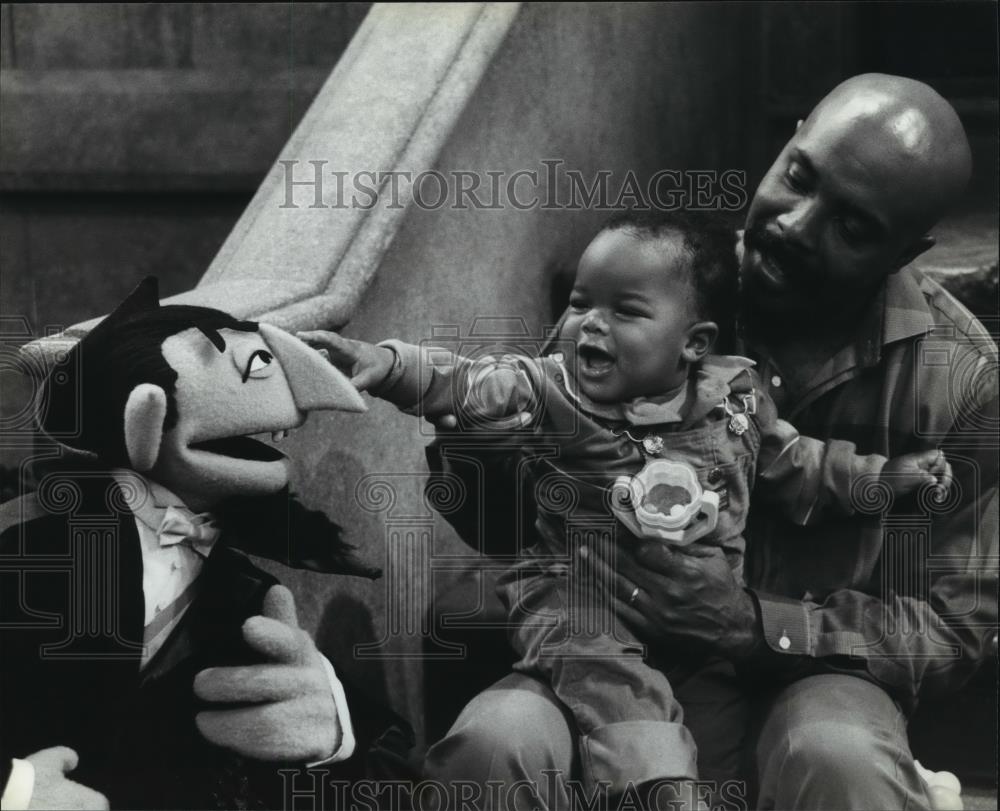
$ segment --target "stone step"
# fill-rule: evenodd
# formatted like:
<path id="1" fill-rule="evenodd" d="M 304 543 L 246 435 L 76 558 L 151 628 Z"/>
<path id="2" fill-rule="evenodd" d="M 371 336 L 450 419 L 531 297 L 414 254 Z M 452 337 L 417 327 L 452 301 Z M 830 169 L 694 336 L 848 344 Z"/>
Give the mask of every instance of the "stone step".
<path id="1" fill-rule="evenodd" d="M 994 207 L 980 207 L 961 212 L 939 224 L 933 231 L 938 244 L 914 261 L 913 265 L 940 282 L 972 311 L 990 326 L 991 320 L 995 324 L 998 318 L 998 243 L 998 214 Z"/>

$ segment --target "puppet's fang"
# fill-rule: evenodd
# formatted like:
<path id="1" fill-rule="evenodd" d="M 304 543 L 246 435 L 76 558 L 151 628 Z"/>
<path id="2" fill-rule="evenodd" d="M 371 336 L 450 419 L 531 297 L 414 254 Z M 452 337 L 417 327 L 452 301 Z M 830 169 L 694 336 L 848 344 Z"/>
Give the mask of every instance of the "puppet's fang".
<path id="1" fill-rule="evenodd" d="M 285 439 L 290 435 L 290 431 L 286 429 L 272 432 L 271 437 L 273 442 L 279 442 Z"/>

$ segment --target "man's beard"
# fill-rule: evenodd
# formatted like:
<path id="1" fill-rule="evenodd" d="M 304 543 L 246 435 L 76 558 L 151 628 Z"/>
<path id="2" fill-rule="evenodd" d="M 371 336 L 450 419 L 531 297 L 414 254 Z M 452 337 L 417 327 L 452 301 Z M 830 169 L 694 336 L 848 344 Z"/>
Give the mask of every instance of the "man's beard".
<path id="1" fill-rule="evenodd" d="M 787 293 L 797 298 L 817 296 L 821 295 L 823 274 L 807 267 L 808 263 L 800 251 L 788 245 L 786 241 L 767 230 L 765 222 L 757 222 L 747 228 L 744 235 L 745 249 L 757 251 L 779 270 Z"/>
<path id="2" fill-rule="evenodd" d="M 802 252 L 768 230 L 764 222 L 757 222 L 747 228 L 744 234 L 745 252 L 756 251 L 760 254 L 758 261 L 767 263 L 771 274 L 780 274 L 781 288 L 776 290 L 760 276 L 768 271 L 757 268 L 748 276 L 744 274 L 742 281 L 741 321 L 752 324 L 765 333 L 780 325 L 803 327 L 823 320 L 828 311 L 828 298 L 830 291 L 825 289 L 823 274 L 810 267 Z"/>

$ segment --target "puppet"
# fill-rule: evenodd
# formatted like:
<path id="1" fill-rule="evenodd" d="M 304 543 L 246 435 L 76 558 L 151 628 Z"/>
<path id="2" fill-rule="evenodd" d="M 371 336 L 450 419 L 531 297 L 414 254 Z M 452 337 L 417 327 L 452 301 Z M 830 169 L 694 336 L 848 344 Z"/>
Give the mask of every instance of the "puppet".
<path id="1" fill-rule="evenodd" d="M 282 439 L 315 409 L 365 410 L 355 387 L 317 353 L 277 327 L 237 319 L 216 309 L 159 305 L 155 279 L 147 279 L 58 363 L 45 381 L 39 421 L 42 429 L 84 460 L 40 476 L 38 492 L 4 506 L 1 545 L 19 564 L 2 570 L 2 760 L 5 807 L 98 807 L 105 797 L 113 807 L 162 808 L 258 807 L 283 805 L 278 767 L 334 761 L 333 774 L 349 779 L 362 776 L 363 751 L 388 729 L 406 726 L 365 699 L 348 699 L 332 668 L 297 624 L 291 594 L 237 549 L 298 567 L 373 577 L 379 573 L 356 560 L 337 527 L 322 512 L 307 510 L 288 493 L 288 461 L 277 448 L 251 435 Z"/>

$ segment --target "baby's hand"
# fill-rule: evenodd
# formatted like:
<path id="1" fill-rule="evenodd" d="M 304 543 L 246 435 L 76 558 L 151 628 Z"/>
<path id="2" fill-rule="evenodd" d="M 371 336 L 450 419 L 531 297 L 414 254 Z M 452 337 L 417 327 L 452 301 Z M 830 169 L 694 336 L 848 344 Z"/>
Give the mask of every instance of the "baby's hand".
<path id="1" fill-rule="evenodd" d="M 321 330 L 298 332 L 297 337 L 310 346 L 326 353 L 331 363 L 350 377 L 350 381 L 360 391 L 365 391 L 385 380 L 392 370 L 396 354 L 390 349 L 351 339 L 344 338 L 337 333 Z"/>
<path id="2" fill-rule="evenodd" d="M 950 488 L 952 479 L 952 468 L 940 449 L 901 455 L 890 459 L 883 468 L 880 479 L 888 484 L 895 496 L 902 496 L 912 492 L 923 486 L 936 486 L 938 498 L 943 498 Z"/>

